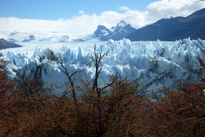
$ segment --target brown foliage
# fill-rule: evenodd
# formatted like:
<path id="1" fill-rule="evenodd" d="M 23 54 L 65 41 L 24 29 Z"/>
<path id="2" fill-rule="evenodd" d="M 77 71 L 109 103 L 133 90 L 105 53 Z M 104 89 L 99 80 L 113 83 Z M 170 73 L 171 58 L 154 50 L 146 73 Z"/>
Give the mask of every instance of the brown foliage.
<path id="1" fill-rule="evenodd" d="M 199 84 L 192 83 L 186 84 L 183 84 L 182 88 L 181 86 L 177 92 L 171 91 L 165 93 L 165 97 L 161 98 L 160 102 L 156 102 L 150 101 L 156 111 L 154 113 L 156 120 L 154 128 L 155 134 L 159 136 L 183 136 L 198 137 L 202 137 L 204 136 L 205 126 L 205 96 L 204 92 L 205 86 L 205 82 L 201 83 L 197 83 Z"/>
<path id="2" fill-rule="evenodd" d="M 110 84 L 109 89 L 105 89 L 99 88 L 99 90 L 101 93 L 100 98 L 98 95 L 91 87 L 87 87 L 88 91 L 84 95 L 82 99 L 91 111 L 91 116 L 93 120 L 92 124 L 95 124 L 96 129 L 93 131 L 92 135 L 99 136 L 113 137 L 124 136 L 134 136 L 137 132 L 132 130 L 132 126 L 134 127 L 137 123 L 134 122 L 136 112 L 137 112 L 140 107 L 140 99 L 139 97 L 134 95 L 136 93 L 136 89 L 130 85 L 129 81 L 117 79 L 116 77 L 111 77 L 110 79 L 112 84 Z"/>
<path id="3" fill-rule="evenodd" d="M 7 62 L 1 59 L 2 55 L 0 53 L 0 97 L 4 97 L 4 96 L 9 94 L 10 93 L 13 86 L 14 86 L 11 80 L 8 78 L 6 69 L 7 63 Z"/>
<path id="4" fill-rule="evenodd" d="M 15 79 L 15 84 L 11 90 L 12 94 L 8 94 L 0 98 L 0 136 L 6 136 L 11 137 L 15 136 L 40 137 L 52 136 L 65 137 L 90 137 L 129 136 L 133 136 L 136 134 L 136 130 L 134 130 L 136 123 L 134 122 L 135 114 L 140 107 L 140 97 L 135 96 L 136 88 L 131 86 L 129 81 L 124 80 L 113 77 L 110 78 L 110 83 L 104 87 L 100 88 L 97 83 L 100 71 L 96 71 L 97 73 L 93 86 L 89 81 L 81 90 L 85 93 L 78 97 L 78 102 L 63 94 L 62 96 L 55 96 L 42 91 L 42 89 L 38 87 L 40 81 L 33 79 L 26 79 L 23 74 L 19 79 Z M 8 78 L 6 74 L 5 66 L 4 66 L 1 73 L 8 81 L 5 83 L 13 83 Z M 6 81 L 2 79 L 1 88 L 8 92 L 11 88 L 5 89 L 8 85 L 2 83 Z"/>
<path id="5" fill-rule="evenodd" d="M 92 58 L 95 70 L 95 76 L 93 81 L 85 82 L 83 86 L 77 90 L 83 94 L 77 94 L 75 89 L 76 87 L 71 74 L 70 76 L 66 68 L 62 69 L 73 84 L 70 89 L 75 95 L 70 98 L 66 93 L 60 96 L 56 96 L 49 93 L 47 89 L 42 88 L 43 84 L 40 80 L 32 79 L 26 79 L 22 74 L 18 79 L 12 80 L 8 78 L 6 68 L 6 62 L 0 59 L 0 136 L 3 137 L 203 137 L 205 129 L 205 79 L 198 83 L 192 83 L 184 84 L 176 91 L 162 91 L 163 95 L 154 100 L 138 95 L 137 88 L 129 81 L 112 75 L 108 84 L 102 87 L 99 86 L 98 81 L 102 69 L 101 66 L 101 61 L 106 54 L 103 54 L 101 50 L 98 54 L 95 48 Z"/>

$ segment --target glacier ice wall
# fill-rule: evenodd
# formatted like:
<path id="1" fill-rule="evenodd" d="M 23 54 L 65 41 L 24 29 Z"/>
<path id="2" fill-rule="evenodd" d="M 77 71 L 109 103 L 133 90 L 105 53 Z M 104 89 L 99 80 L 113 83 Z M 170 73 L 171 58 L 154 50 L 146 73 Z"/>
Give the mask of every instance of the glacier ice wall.
<path id="1" fill-rule="evenodd" d="M 176 87 L 176 81 L 179 80 L 184 82 L 189 81 L 199 81 L 200 76 L 205 71 L 200 65 L 198 58 L 205 60 L 205 54 L 201 51 L 205 50 L 205 40 L 192 40 L 188 39 L 172 42 L 163 42 L 159 41 L 145 42 L 131 42 L 124 38 L 122 41 L 116 41 L 110 40 L 106 42 L 101 42 L 95 43 L 100 50 L 101 47 L 103 53 L 109 51 L 108 55 L 103 59 L 102 66 L 103 70 L 100 76 L 99 82 L 101 86 L 108 82 L 108 77 L 111 75 L 118 75 L 123 78 L 127 78 L 137 84 L 140 91 L 148 91 L 146 92 L 156 91 L 164 87 L 170 88 Z M 90 57 L 93 53 L 94 43 L 72 44 L 64 46 L 52 46 L 44 48 L 41 47 L 33 48 L 33 50 L 29 50 L 29 46 L 21 47 L 23 48 L 3 50 L 4 58 L 10 62 L 8 66 L 9 76 L 15 77 L 15 70 L 26 74 L 27 77 L 35 77 L 43 79 L 47 87 L 48 86 L 56 86 L 60 87 L 69 84 L 64 74 L 59 69 L 60 65 L 59 61 L 62 61 L 70 73 L 80 69 L 80 71 L 75 78 L 75 83 L 78 84 L 83 80 L 87 80 L 91 81 L 94 76 L 94 69 Z"/>

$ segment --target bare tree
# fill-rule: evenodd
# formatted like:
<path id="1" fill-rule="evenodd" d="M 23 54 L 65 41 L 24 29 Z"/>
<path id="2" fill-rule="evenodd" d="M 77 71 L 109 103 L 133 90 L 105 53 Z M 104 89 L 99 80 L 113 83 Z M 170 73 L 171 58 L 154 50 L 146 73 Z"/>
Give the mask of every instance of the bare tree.
<path id="1" fill-rule="evenodd" d="M 76 70 L 72 73 L 70 74 L 68 70 L 65 66 L 62 59 L 60 59 L 60 66 L 62 67 L 58 67 L 59 70 L 65 74 L 69 82 L 70 82 L 71 90 L 74 102 L 77 103 L 76 91 L 74 83 L 74 78 L 73 78 L 76 74 L 80 72 L 82 70 Z"/>
<path id="2" fill-rule="evenodd" d="M 96 45 L 94 45 L 94 52 L 92 56 L 91 54 L 91 59 L 94 65 L 95 69 L 95 73 L 94 80 L 92 88 L 93 91 L 96 92 L 97 96 L 97 103 L 98 119 L 98 129 L 97 133 L 99 137 L 103 135 L 103 128 L 102 119 L 101 104 L 100 106 L 101 102 L 101 92 L 105 87 L 101 89 L 98 86 L 98 82 L 99 76 L 102 70 L 102 60 L 108 53 L 108 51 L 104 53 L 103 52 L 102 48 L 101 46 L 99 50 L 96 49 Z"/>
<path id="3" fill-rule="evenodd" d="M 102 70 L 101 64 L 102 62 L 102 60 L 106 55 L 107 57 L 108 51 L 104 53 L 103 54 L 102 47 L 100 47 L 100 50 L 98 50 L 96 49 L 96 45 L 94 45 L 94 53 L 95 54 L 91 55 L 91 59 L 94 65 L 95 69 L 95 75 L 93 84 L 92 89 L 96 91 L 97 93 L 98 94 L 99 94 L 99 90 L 100 91 L 98 87 L 98 82 L 99 76 Z"/>

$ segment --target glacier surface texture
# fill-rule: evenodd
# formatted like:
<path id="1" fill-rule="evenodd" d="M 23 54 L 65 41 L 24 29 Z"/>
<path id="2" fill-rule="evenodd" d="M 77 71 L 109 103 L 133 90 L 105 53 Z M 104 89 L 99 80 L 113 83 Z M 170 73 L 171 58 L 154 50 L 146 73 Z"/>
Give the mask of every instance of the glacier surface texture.
<path id="1" fill-rule="evenodd" d="M 101 66 L 102 70 L 99 81 L 101 87 L 108 82 L 108 77 L 112 75 L 117 75 L 123 78 L 133 81 L 133 83 L 137 84 L 140 91 L 145 91 L 149 93 L 153 91 L 157 91 L 164 87 L 173 88 L 177 86 L 175 81 L 179 80 L 183 82 L 190 81 L 199 81 L 200 77 L 204 72 L 198 60 L 198 58 L 205 60 L 205 56 L 203 52 L 205 49 L 205 41 L 201 40 L 195 40 L 185 39 L 180 41 L 170 42 L 153 41 L 147 42 L 132 42 L 124 38 L 123 40 L 117 41 L 110 40 L 105 42 L 98 42 L 68 43 L 64 44 L 58 43 L 47 44 L 33 43 L 20 48 L 1 50 L 5 58 L 9 63 L 8 68 L 10 77 L 16 77 L 16 71 L 17 71 L 29 78 L 33 78 L 33 77 L 42 79 L 45 83 L 46 87 L 52 86 L 55 87 L 66 87 L 69 82 L 64 74 L 60 70 L 61 66 L 59 62 L 62 62 L 68 70 L 70 74 L 77 70 L 80 72 L 75 75 L 75 83 L 80 84 L 82 80 L 92 81 L 95 71 L 90 57 L 93 53 L 95 43 L 98 50 L 102 49 L 103 54 L 109 52 L 103 59 Z M 63 90 L 56 90 L 56 92 L 60 92 Z"/>

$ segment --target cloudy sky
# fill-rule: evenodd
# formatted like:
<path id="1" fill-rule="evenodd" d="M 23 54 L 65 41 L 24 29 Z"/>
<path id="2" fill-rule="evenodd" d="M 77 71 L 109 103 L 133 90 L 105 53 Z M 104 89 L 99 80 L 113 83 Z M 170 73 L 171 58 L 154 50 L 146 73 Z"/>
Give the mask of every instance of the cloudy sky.
<path id="1" fill-rule="evenodd" d="M 154 22 L 162 18 L 166 18 L 180 16 L 186 16 L 200 9 L 205 8 L 205 0 L 101 0 L 37 0 L 0 0 L 0 31 L 6 31 L 13 32 L 11 31 L 30 32 L 52 32 L 67 33 L 70 35 L 78 35 L 89 34 L 93 32 L 99 24 L 104 25 L 109 28 L 114 25 L 121 20 L 125 20 L 126 22 L 131 24 L 137 28 L 142 27 L 146 25 Z"/>

